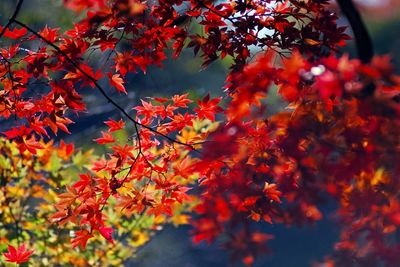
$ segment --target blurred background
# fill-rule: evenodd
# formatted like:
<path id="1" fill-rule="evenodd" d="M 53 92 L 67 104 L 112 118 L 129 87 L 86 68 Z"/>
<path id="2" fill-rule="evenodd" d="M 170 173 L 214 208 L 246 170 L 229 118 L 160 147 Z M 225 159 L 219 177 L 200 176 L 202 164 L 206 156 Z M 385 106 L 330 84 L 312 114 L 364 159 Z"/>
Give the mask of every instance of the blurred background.
<path id="1" fill-rule="evenodd" d="M 215 62 L 206 69 L 201 69 L 199 58 L 194 58 L 192 50 L 186 50 L 178 60 L 167 60 L 162 68 L 149 67 L 146 75 L 140 73 L 128 76 L 126 87 L 129 93 L 127 97 L 123 97 L 114 90 L 108 91 L 112 96 L 123 107 L 127 110 L 138 104 L 140 99 L 150 96 L 162 96 L 167 97 L 178 93 L 189 92 L 192 98 L 200 97 L 209 93 L 214 96 L 222 95 L 224 82 L 230 63 L 229 59 Z M 294 227 L 290 228 L 279 225 L 262 225 L 264 231 L 274 234 L 276 238 L 269 243 L 272 253 L 258 260 L 256 266 L 282 267 L 291 266 L 310 266 L 313 261 L 320 260 L 332 251 L 332 245 L 336 240 L 339 231 L 327 215 L 319 224 L 298 229 Z M 190 225 L 177 229 L 171 225 L 158 232 L 151 241 L 139 250 L 137 254 L 126 266 L 161 267 L 177 266 L 188 267 L 206 267 L 230 266 L 228 254 L 219 248 L 218 244 L 210 246 L 203 244 L 195 246 L 190 241 Z M 400 0 L 356 0 L 361 12 L 366 22 L 374 43 L 377 54 L 391 54 L 398 70 L 400 66 Z M 85 97 L 88 108 L 88 113 L 79 115 L 75 124 L 70 127 L 72 135 L 58 136 L 67 140 L 76 142 L 77 146 L 88 148 L 96 145 L 90 140 L 99 132 L 99 128 L 104 127 L 102 121 L 111 118 L 120 118 L 118 112 L 110 105 L 95 90 L 88 90 Z M 63 8 L 61 0 L 31 0 L 25 2 L 18 19 L 40 30 L 43 26 L 67 28 L 72 26 L 73 21 L 80 19 L 75 14 Z M 4 25 L 14 8 L 16 0 L 0 0 L 0 24 Z M 105 60 L 105 55 L 94 55 L 89 59 L 92 66 L 101 66 Z M 354 47 L 350 41 L 348 46 L 342 52 L 355 56 Z M 277 97 L 273 97 L 272 104 L 276 109 L 282 104 Z M 5 122 L 0 120 L 1 131 L 5 130 L 9 125 Z M 347 26 L 346 18 L 340 18 L 339 23 Z M 339 11 L 333 1 L 330 7 L 334 10 Z M 328 207 L 328 212 L 333 209 Z"/>

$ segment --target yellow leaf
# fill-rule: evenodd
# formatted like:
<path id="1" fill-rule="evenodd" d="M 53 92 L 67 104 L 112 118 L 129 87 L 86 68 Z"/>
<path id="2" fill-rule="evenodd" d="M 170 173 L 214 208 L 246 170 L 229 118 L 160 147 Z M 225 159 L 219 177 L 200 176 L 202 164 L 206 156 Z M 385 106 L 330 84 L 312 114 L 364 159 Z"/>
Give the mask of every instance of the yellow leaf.
<path id="1" fill-rule="evenodd" d="M 144 232 L 138 231 L 134 231 L 132 234 L 132 238 L 133 239 L 129 240 L 129 244 L 133 246 L 134 247 L 138 247 L 146 243 L 149 239 L 148 234 Z"/>
<path id="2" fill-rule="evenodd" d="M 190 216 L 185 214 L 177 214 L 179 215 L 174 215 L 171 219 L 171 221 L 175 227 L 176 227 L 183 224 L 189 224 Z"/>

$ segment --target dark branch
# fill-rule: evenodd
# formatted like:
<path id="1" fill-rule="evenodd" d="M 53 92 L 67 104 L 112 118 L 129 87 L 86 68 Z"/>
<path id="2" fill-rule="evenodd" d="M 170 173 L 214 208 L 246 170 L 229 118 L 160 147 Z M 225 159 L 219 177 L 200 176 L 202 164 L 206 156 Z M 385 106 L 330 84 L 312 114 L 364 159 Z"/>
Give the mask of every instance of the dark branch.
<path id="1" fill-rule="evenodd" d="M 373 59 L 374 51 L 372 41 L 370 36 L 362 19 L 360 14 L 356 8 L 351 0 L 337 0 L 342 12 L 346 17 L 352 29 L 355 38 L 355 42 L 358 54 L 359 59 L 364 63 L 368 63 Z"/>
<path id="2" fill-rule="evenodd" d="M 337 0 L 342 12 L 346 17 L 352 29 L 354 35 L 356 48 L 358 53 L 358 57 L 364 64 L 370 63 L 374 55 L 374 50 L 371 38 L 358 10 L 356 8 L 352 0 Z M 373 95 L 375 90 L 375 84 L 371 83 L 366 85 L 362 91 L 362 96 L 365 97 Z"/>

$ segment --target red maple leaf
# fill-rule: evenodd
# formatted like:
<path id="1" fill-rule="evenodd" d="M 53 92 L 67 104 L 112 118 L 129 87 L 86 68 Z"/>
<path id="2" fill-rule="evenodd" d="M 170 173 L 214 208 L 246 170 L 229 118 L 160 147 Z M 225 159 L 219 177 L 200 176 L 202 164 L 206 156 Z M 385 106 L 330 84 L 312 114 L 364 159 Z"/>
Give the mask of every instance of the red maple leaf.
<path id="1" fill-rule="evenodd" d="M 84 249 L 85 249 L 87 241 L 92 237 L 93 237 L 93 234 L 92 234 L 88 231 L 85 229 L 83 230 L 82 230 L 75 232 L 75 238 L 71 240 L 72 247 L 74 248 L 78 246 L 79 245 Z"/>
<path id="2" fill-rule="evenodd" d="M 108 132 L 112 132 L 117 131 L 123 128 L 124 128 L 125 124 L 122 120 L 121 118 L 119 121 L 117 121 L 110 119 L 110 120 L 103 122 L 109 127 Z"/>
<path id="3" fill-rule="evenodd" d="M 113 243 L 112 235 L 113 229 L 108 227 L 100 227 L 99 230 L 100 233 L 108 242 Z"/>
<path id="4" fill-rule="evenodd" d="M 7 262 L 15 262 L 16 264 L 20 264 L 26 262 L 30 261 L 29 260 L 30 255 L 35 251 L 31 250 L 26 250 L 26 248 L 25 244 L 23 244 L 17 249 L 11 245 L 8 245 L 8 252 L 3 253 L 3 255 L 6 259 Z"/>
<path id="5" fill-rule="evenodd" d="M 211 100 L 209 95 L 208 95 L 204 97 L 202 101 L 198 100 L 197 103 L 199 107 L 194 109 L 194 110 L 198 115 L 200 119 L 206 118 L 212 121 L 216 120 L 215 119 L 215 114 L 216 114 L 222 111 L 222 108 L 218 106 L 219 102 L 221 101 L 221 97 L 212 99 Z"/>
<path id="6" fill-rule="evenodd" d="M 173 101 L 175 106 L 178 107 L 187 108 L 187 104 L 190 103 L 194 102 L 189 99 L 187 99 L 188 93 L 187 94 L 179 95 L 175 95 L 173 96 L 172 101 Z"/>
<path id="7" fill-rule="evenodd" d="M 102 136 L 101 138 L 93 139 L 99 144 L 103 144 L 116 142 L 115 141 L 113 137 L 110 133 L 104 132 L 102 132 Z"/>
<path id="8" fill-rule="evenodd" d="M 5 31 L 4 36 L 9 38 L 12 39 L 18 39 L 25 35 L 27 33 L 27 29 L 23 28 L 19 29 L 15 28 L 12 30 L 11 30 L 7 28 Z M 2 28 L 4 27 L 0 26 L 0 31 L 4 29 Z"/>
<path id="9" fill-rule="evenodd" d="M 109 74 L 110 84 L 116 88 L 117 90 L 126 94 L 127 94 L 127 92 L 123 84 L 124 84 L 124 81 L 118 73 L 111 76 L 111 74 Z"/>

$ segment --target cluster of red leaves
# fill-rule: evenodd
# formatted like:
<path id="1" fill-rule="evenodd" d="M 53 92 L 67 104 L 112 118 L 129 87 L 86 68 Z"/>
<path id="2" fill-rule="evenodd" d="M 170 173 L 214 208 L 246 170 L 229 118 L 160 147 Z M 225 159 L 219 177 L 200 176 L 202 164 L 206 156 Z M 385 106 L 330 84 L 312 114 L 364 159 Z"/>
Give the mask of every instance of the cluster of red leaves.
<path id="1" fill-rule="evenodd" d="M 192 0 L 190 11 L 186 15 L 200 20 L 200 24 L 205 26 L 203 35 L 196 35 L 190 36 L 191 41 L 188 47 L 193 47 L 196 55 L 199 50 L 203 52 L 204 66 L 219 58 L 223 58 L 228 55 L 235 59 L 234 69 L 241 69 L 246 63 L 250 55 L 250 47 L 254 46 L 260 49 L 269 49 L 283 55 L 297 48 L 310 57 L 319 57 L 326 54 L 326 51 L 336 50 L 338 46 L 344 45 L 344 40 L 349 38 L 344 32 L 346 27 L 338 27 L 336 23 L 337 16 L 325 8 L 328 1 L 250 1 L 228 1 L 221 3 L 217 2 Z"/>
<path id="2" fill-rule="evenodd" d="M 111 195 L 117 202 L 116 207 L 121 209 L 121 213 L 128 217 L 134 214 L 142 214 L 158 216 L 162 214 L 172 216 L 174 204 L 190 200 L 185 192 L 189 190 L 184 181 L 190 177 L 194 172 L 191 159 L 187 157 L 187 153 L 193 150 L 194 140 L 188 140 L 183 144 L 177 144 L 178 140 L 172 143 L 165 139 L 169 134 L 181 132 L 185 128 L 192 125 L 194 121 L 207 117 L 214 120 L 214 116 L 219 110 L 217 105 L 221 99 L 206 99 L 199 103 L 196 115 L 183 112 L 192 101 L 187 99 L 187 95 L 175 95 L 171 100 L 159 98 L 154 100 L 155 104 L 141 100 L 143 105 L 135 107 L 138 121 L 142 128 L 135 133 L 130 143 L 126 143 L 125 140 L 115 140 L 112 133 L 125 127 L 125 123 L 121 120 L 117 121 L 111 120 L 104 122 L 108 127 L 108 132 L 102 132 L 102 137 L 95 139 L 97 143 L 111 146 L 112 153 L 109 153 L 107 159 L 102 158 L 98 161 L 93 163 L 92 174 L 81 174 L 79 180 L 71 186 L 67 186 L 67 192 L 59 195 L 60 201 L 55 205 L 58 211 L 50 219 L 61 225 L 71 221 L 82 229 L 77 231 L 72 242 L 73 247 L 81 245 L 83 249 L 96 230 L 107 240 L 112 242 L 112 228 L 106 226 L 103 209 L 107 204 Z M 205 139 L 207 135 L 198 136 L 197 140 Z"/>
<path id="3" fill-rule="evenodd" d="M 336 47 L 349 37 L 343 33 L 345 28 L 336 26 L 336 15 L 324 9 L 327 1 L 319 1 L 306 3 L 302 1 L 280 1 L 276 4 L 269 4 L 259 0 L 248 4 L 241 1 L 231 1 L 221 4 L 198 1 L 159 1 L 153 5 L 138 0 L 94 1 L 66 1 L 65 6 L 80 12 L 88 9 L 87 16 L 72 28 L 61 34 L 58 29 L 46 27 L 38 32 L 16 19 L 12 20 L 13 25 L 5 29 L 4 36 L 18 41 L 1 50 L 0 74 L 3 86 L 0 97 L 1 117 L 7 119 L 12 116 L 23 119 L 25 126 L 17 127 L 6 133 L 8 138 L 15 138 L 20 144 L 21 151 L 28 150 L 33 153 L 39 148 L 36 141 L 38 137 L 48 136 L 48 127 L 56 135 L 59 130 L 69 133 L 67 126 L 73 122 L 66 114 L 86 110 L 79 91 L 87 86 L 97 88 L 104 96 L 105 90 L 100 84 L 100 80 L 107 79 L 111 87 L 115 87 L 118 91 L 125 93 L 124 78 L 128 72 L 146 71 L 147 66 L 154 64 L 159 66 L 166 57 L 165 50 L 171 47 L 174 51 L 174 56 L 178 56 L 186 43 L 196 51 L 202 50 L 205 66 L 220 57 L 231 56 L 235 59 L 234 69 L 241 69 L 250 55 L 250 46 L 275 50 L 279 48 L 281 55 L 297 48 L 308 55 L 320 56 Z M 105 64 L 96 70 L 86 62 L 95 49 L 103 51 L 110 50 L 110 57 L 114 63 Z M 197 22 L 204 28 L 204 35 L 191 35 L 186 28 L 177 26 L 182 16 Z M 29 88 L 38 83 L 48 88 L 48 92 L 34 96 Z M 123 40 L 125 44 L 125 49 L 121 49 L 117 46 Z M 184 4 L 185 8 L 180 12 L 175 8 Z"/>
<path id="4" fill-rule="evenodd" d="M 342 227 L 340 239 L 336 245 L 336 260 L 339 266 L 351 266 L 355 262 L 361 266 L 376 266 L 381 262 L 393 267 L 399 260 L 399 243 L 394 240 L 399 227 L 399 166 L 394 163 L 399 160 L 400 138 L 400 106 L 393 97 L 400 93 L 400 77 L 394 75 L 388 57 L 376 57 L 370 65 L 363 65 L 357 60 L 349 60 L 347 56 L 338 57 L 330 56 L 311 62 L 296 52 L 290 58 L 283 60 L 282 67 L 274 67 L 275 55 L 271 53 L 261 55 L 240 72 L 229 75 L 227 88 L 231 91 L 232 100 L 226 111 L 228 122 L 212 135 L 212 142 L 205 146 L 202 161 L 195 166 L 203 178 L 201 184 L 204 191 L 202 202 L 197 208 L 199 219 L 195 221 L 195 241 L 205 240 L 212 241 L 221 234 L 228 233 L 229 239 L 225 245 L 235 251 L 234 256 L 242 258 L 245 263 L 251 263 L 257 254 L 265 250 L 264 243 L 269 237 L 254 240 L 260 233 L 252 233 L 249 218 L 255 221 L 302 225 L 320 220 L 323 215 L 320 209 L 323 203 L 334 198 L 339 204 L 337 219 Z M 289 102 L 290 111 L 267 116 L 267 107 L 264 99 L 274 83 L 282 97 Z M 363 97 L 362 92 L 366 86 L 374 86 L 375 92 L 373 97 Z"/>

